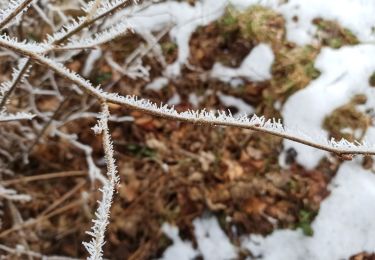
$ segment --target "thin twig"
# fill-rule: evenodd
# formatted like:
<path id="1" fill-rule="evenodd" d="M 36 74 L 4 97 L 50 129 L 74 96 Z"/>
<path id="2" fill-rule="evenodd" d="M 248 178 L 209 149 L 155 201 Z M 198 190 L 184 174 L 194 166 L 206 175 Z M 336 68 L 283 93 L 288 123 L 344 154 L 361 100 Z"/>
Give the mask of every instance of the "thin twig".
<path id="1" fill-rule="evenodd" d="M 48 214 L 50 212 L 60 205 L 66 200 L 72 196 L 85 185 L 85 181 L 83 181 L 81 180 L 77 185 L 67 192 L 57 200 L 52 203 L 48 208 L 43 211 L 42 212 L 40 215 L 41 216 Z"/>
<path id="2" fill-rule="evenodd" d="M 12 84 L 9 89 L 4 95 L 2 98 L 0 105 L 0 111 L 1 111 L 7 102 L 8 99 L 13 92 L 18 83 L 23 79 L 24 75 L 27 71 L 29 67 L 30 63 L 30 59 L 29 57 L 20 69 L 20 70 L 15 79 L 13 79 Z"/>
<path id="3" fill-rule="evenodd" d="M 34 225 L 42 221 L 50 218 L 57 215 L 76 207 L 82 205 L 83 199 L 79 199 L 77 200 L 72 202 L 46 215 L 41 216 L 34 219 L 28 220 L 21 224 L 8 229 L 1 232 L 0 234 L 0 238 L 2 238 L 10 234 L 11 233 L 24 228 L 33 226 Z"/>
<path id="4" fill-rule="evenodd" d="M 73 35 L 79 32 L 83 29 L 88 27 L 93 24 L 97 21 L 103 18 L 120 9 L 127 7 L 132 2 L 129 0 L 124 2 L 114 6 L 114 7 L 99 15 L 90 19 L 87 19 L 78 26 L 72 30 L 70 31 L 62 37 L 57 39 L 53 42 L 54 45 L 58 45 L 70 38 Z"/>
<path id="5" fill-rule="evenodd" d="M 0 29 L 3 29 L 4 25 L 5 26 L 21 12 L 25 10 L 30 4 L 33 1 L 31 0 L 25 0 L 22 2 L 11 11 L 13 12 L 9 13 L 5 18 L 4 17 L 0 23 Z"/>
<path id="6" fill-rule="evenodd" d="M 87 174 L 87 172 L 85 171 L 64 171 L 62 172 L 52 173 L 48 173 L 30 176 L 18 178 L 17 179 L 2 181 L 0 183 L 1 186 L 7 186 L 16 184 L 21 183 L 26 183 L 36 181 L 53 179 L 57 178 L 72 177 L 83 176 Z"/>

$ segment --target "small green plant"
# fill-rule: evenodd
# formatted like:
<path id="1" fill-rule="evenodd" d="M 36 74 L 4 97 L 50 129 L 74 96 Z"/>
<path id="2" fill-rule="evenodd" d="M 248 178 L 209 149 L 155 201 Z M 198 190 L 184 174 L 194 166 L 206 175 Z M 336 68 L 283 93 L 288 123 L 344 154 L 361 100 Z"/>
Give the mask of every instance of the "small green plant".
<path id="1" fill-rule="evenodd" d="M 311 228 L 311 223 L 314 218 L 316 214 L 313 212 L 312 212 L 305 210 L 300 210 L 298 214 L 298 218 L 299 220 L 296 226 L 296 227 L 301 229 L 305 236 L 313 236 L 314 232 L 312 226 Z"/>

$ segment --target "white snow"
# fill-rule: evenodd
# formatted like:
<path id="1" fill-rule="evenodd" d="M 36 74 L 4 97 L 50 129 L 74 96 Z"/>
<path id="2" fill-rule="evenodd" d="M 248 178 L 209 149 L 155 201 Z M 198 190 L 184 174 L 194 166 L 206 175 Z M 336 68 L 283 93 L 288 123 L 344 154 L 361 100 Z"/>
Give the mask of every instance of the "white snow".
<path id="1" fill-rule="evenodd" d="M 262 255 L 264 260 L 302 259 L 307 260 L 329 260 L 348 259 L 350 256 L 363 251 L 373 252 L 375 245 L 375 223 L 373 219 L 375 212 L 375 207 L 372 206 L 375 199 L 375 176 L 372 172 L 364 170 L 357 161 L 345 163 L 341 166 L 339 172 L 330 185 L 331 194 L 326 200 L 322 202 L 320 210 L 312 225 L 315 234 L 311 237 L 304 236 L 301 231 L 283 230 L 275 231 L 267 237 L 263 238 L 262 236 L 254 235 L 244 239 L 242 245 L 250 250 L 255 256 Z"/>
<path id="2" fill-rule="evenodd" d="M 181 100 L 181 98 L 179 94 L 178 93 L 174 93 L 173 95 L 167 102 L 168 105 L 172 105 L 171 106 L 180 104 Z"/>
<path id="3" fill-rule="evenodd" d="M 338 107 L 348 103 L 354 95 L 363 93 L 367 95 L 369 99 L 366 105 L 368 107 L 374 107 L 375 104 L 374 99 L 375 92 L 374 88 L 370 87 L 368 81 L 370 76 L 375 70 L 375 45 L 364 45 L 346 47 L 336 50 L 325 48 L 320 53 L 315 62 L 315 67 L 320 70 L 322 74 L 314 81 L 310 83 L 307 87 L 291 96 L 284 105 L 282 114 L 285 125 L 293 125 L 300 124 L 300 128 L 309 129 L 310 134 L 318 133 L 322 136 L 328 137 L 328 133 L 322 129 L 322 124 L 325 117 Z M 286 140 L 284 143 L 285 148 L 293 147 L 298 153 L 297 160 L 299 163 L 310 169 L 314 168 L 326 153 L 326 152 Z"/>
<path id="4" fill-rule="evenodd" d="M 165 223 L 162 227 L 162 231 L 172 240 L 173 244 L 169 247 L 167 249 L 164 253 L 162 259 L 165 260 L 177 260 L 175 259 L 184 260 L 190 260 L 195 258 L 198 254 L 198 252 L 192 247 L 192 243 L 188 241 L 182 241 L 178 234 L 178 228 Z"/>
<path id="5" fill-rule="evenodd" d="M 219 92 L 217 95 L 221 102 L 223 104 L 228 107 L 232 106 L 233 107 L 237 108 L 238 112 L 233 116 L 244 115 L 249 115 L 254 113 L 254 108 L 248 104 L 243 100 L 232 96 L 223 94 Z"/>
<path id="6" fill-rule="evenodd" d="M 93 69 L 96 61 L 101 58 L 102 54 L 102 50 L 98 48 L 98 49 L 91 50 L 88 52 L 90 52 L 86 59 L 83 70 L 82 71 L 82 75 L 85 77 L 89 77 L 89 76 Z"/>
<path id="7" fill-rule="evenodd" d="M 192 93 L 190 93 L 188 97 L 188 99 L 189 103 L 193 105 L 196 109 L 199 105 L 200 101 L 197 95 L 198 94 Z"/>
<path id="8" fill-rule="evenodd" d="M 193 223 L 195 232 L 195 236 L 197 240 L 198 246 L 201 253 L 205 260 L 230 259 L 235 259 L 237 255 L 237 251 L 235 247 L 231 243 L 228 238 L 225 234 L 220 227 L 218 222 L 216 218 L 211 217 L 209 218 L 200 218 L 194 220 Z"/>
<path id="9" fill-rule="evenodd" d="M 178 228 L 166 223 L 162 225 L 162 231 L 174 242 L 164 253 L 162 259 L 165 260 L 176 260 L 195 259 L 196 256 L 202 255 L 205 260 L 218 260 L 235 259 L 237 255 L 237 251 L 236 247 L 232 245 L 228 238 L 220 227 L 216 217 L 201 217 L 203 218 L 198 218 L 193 221 L 194 228 L 194 232 L 198 246 L 198 249 L 193 249 L 191 241 L 182 241 L 178 234 Z"/>
<path id="10" fill-rule="evenodd" d="M 373 27 L 375 23 L 375 18 L 374 14 L 375 10 L 375 1 L 371 0 L 312 0 L 308 1 L 304 0 L 289 0 L 287 4 L 282 5 L 277 9 L 283 14 L 287 22 L 287 38 L 296 43 L 302 45 L 312 43 L 316 28 L 312 23 L 312 19 L 319 17 L 326 19 L 338 21 L 342 26 L 349 28 L 362 41 L 375 41 L 375 35 L 373 32 Z M 298 16 L 298 21 L 296 22 L 292 20 L 294 16 Z"/>
<path id="11" fill-rule="evenodd" d="M 157 77 L 151 82 L 145 86 L 146 91 L 147 90 L 151 90 L 158 91 L 162 89 L 164 87 L 169 83 L 169 80 L 167 78 L 163 77 Z"/>
<path id="12" fill-rule="evenodd" d="M 259 44 L 251 50 L 251 51 L 248 55 L 243 61 L 239 68 L 233 68 L 227 67 L 219 63 L 215 64 L 211 72 L 211 77 L 220 79 L 225 82 L 230 82 L 234 78 L 238 78 L 242 77 L 254 81 L 262 81 L 267 80 L 271 78 L 271 67 L 273 63 L 274 59 L 274 55 L 269 45 L 265 44 Z"/>

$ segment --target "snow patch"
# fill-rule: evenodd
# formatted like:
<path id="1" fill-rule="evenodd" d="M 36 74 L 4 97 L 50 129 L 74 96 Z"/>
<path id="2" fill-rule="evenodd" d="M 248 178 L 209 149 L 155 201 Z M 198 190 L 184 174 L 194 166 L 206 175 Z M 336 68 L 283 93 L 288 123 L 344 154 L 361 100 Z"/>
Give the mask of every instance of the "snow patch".
<path id="1" fill-rule="evenodd" d="M 265 44 L 260 44 L 255 47 L 252 50 L 243 61 L 239 68 L 233 68 L 227 67 L 219 63 L 215 64 L 211 72 L 211 77 L 219 79 L 224 82 L 230 82 L 234 78 L 245 78 L 249 80 L 256 81 L 262 81 L 267 80 L 271 78 L 271 67 L 274 61 L 274 55 L 272 50 L 269 45 Z"/>
<path id="2" fill-rule="evenodd" d="M 181 98 L 179 94 L 177 93 L 175 93 L 167 102 L 167 104 L 172 106 L 177 105 L 181 103 Z"/>
<path id="3" fill-rule="evenodd" d="M 321 128 L 324 118 L 333 112 L 336 108 L 349 102 L 355 94 L 366 94 L 368 101 L 365 106 L 370 108 L 375 106 L 375 90 L 369 86 L 368 80 L 370 76 L 375 70 L 375 61 L 373 58 L 375 54 L 375 45 L 356 45 L 335 50 L 330 48 L 324 48 L 318 56 L 315 63 L 315 67 L 322 72 L 319 78 L 313 81 L 305 88 L 299 91 L 290 97 L 284 105 L 282 112 L 284 123 L 289 126 L 298 124 L 302 124 L 299 128 L 309 129 L 309 134 L 319 133 L 319 135 L 328 138 L 328 133 Z M 327 153 L 323 151 L 287 140 L 284 143 L 285 150 L 292 147 L 298 152 L 297 161 L 301 164 L 310 169 L 316 167 L 319 162 Z"/>
<path id="4" fill-rule="evenodd" d="M 242 100 L 243 99 L 238 98 L 228 95 L 223 94 L 219 92 L 217 95 L 220 100 L 225 106 L 230 107 L 230 106 L 234 107 L 238 109 L 238 112 L 233 116 L 242 115 L 246 115 L 253 114 L 254 112 L 254 108 Z"/>
<path id="5" fill-rule="evenodd" d="M 193 259 L 198 255 L 197 251 L 193 249 L 192 244 L 191 242 L 187 241 L 182 241 L 178 234 L 178 228 L 174 226 L 172 226 L 166 223 L 164 223 L 162 227 L 162 231 L 173 241 L 173 245 L 167 248 L 163 255 L 162 259 L 165 260 L 177 260 L 175 259 L 184 260 L 189 260 Z"/>
<path id="6" fill-rule="evenodd" d="M 347 259 L 352 255 L 364 251 L 372 252 L 375 247 L 375 223 L 372 218 L 375 214 L 375 208 L 371 206 L 375 198 L 375 175 L 370 171 L 366 171 L 359 164 L 359 162 L 345 162 L 340 168 L 339 172 L 330 185 L 331 194 L 322 204 L 318 215 L 312 224 L 314 235 L 311 237 L 304 236 L 300 230 L 279 230 L 266 237 L 255 235 L 243 239 L 242 246 L 248 249 L 256 256 L 262 255 L 262 260 L 277 260 L 284 259 L 295 260 L 299 259 L 312 260 L 318 259 L 322 260 L 341 259 Z"/>
<path id="7" fill-rule="evenodd" d="M 158 91 L 162 89 L 164 87 L 169 83 L 169 80 L 167 78 L 163 77 L 158 77 L 144 87 L 146 88 L 144 89 L 149 90 Z"/>
<path id="8" fill-rule="evenodd" d="M 205 260 L 221 260 L 236 259 L 237 255 L 237 251 L 236 247 L 232 245 L 229 239 L 220 227 L 216 217 L 208 217 L 196 218 L 193 222 L 194 228 L 194 232 L 198 246 L 197 250 L 193 249 L 191 241 L 182 241 L 178 234 L 178 228 L 165 223 L 163 224 L 162 229 L 165 234 L 173 241 L 173 245 L 167 248 L 163 255 L 162 260 L 176 260 L 174 259 L 183 260 L 191 260 L 200 255 L 202 255 Z"/>
<path id="9" fill-rule="evenodd" d="M 197 240 L 198 246 L 201 253 L 205 260 L 230 259 L 236 259 L 237 251 L 223 231 L 220 227 L 218 221 L 214 216 L 209 218 L 204 218 L 194 219 L 193 223 L 195 231 L 195 236 Z"/>

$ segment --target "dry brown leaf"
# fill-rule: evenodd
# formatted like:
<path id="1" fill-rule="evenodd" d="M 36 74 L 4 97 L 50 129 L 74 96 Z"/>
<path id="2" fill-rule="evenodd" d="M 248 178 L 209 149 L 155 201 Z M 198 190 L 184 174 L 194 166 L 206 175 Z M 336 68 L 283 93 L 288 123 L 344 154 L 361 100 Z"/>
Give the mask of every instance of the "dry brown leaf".
<path id="1" fill-rule="evenodd" d="M 223 161 L 227 167 L 227 170 L 225 171 L 225 175 L 232 181 L 237 179 L 243 176 L 244 172 L 243 167 L 236 161 L 231 160 L 227 159 L 223 159 Z"/>

